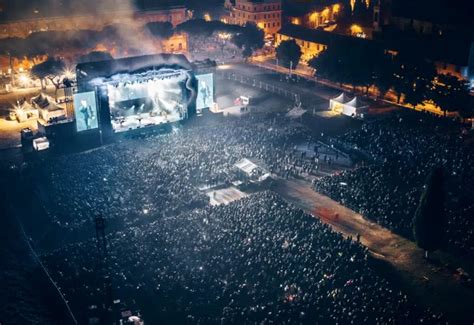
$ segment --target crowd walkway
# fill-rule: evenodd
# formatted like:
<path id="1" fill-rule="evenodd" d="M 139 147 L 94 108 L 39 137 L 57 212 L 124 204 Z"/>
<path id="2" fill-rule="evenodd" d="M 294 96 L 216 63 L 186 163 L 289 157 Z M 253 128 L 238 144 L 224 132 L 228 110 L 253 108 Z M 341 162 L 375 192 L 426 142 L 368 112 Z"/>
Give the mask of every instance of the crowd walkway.
<path id="1" fill-rule="evenodd" d="M 332 226 L 332 228 L 347 237 L 351 236 L 355 241 L 359 237 L 361 243 L 367 247 L 375 258 L 386 262 L 396 270 L 395 275 L 404 290 L 414 296 L 416 300 L 446 314 L 450 319 L 454 319 L 458 323 L 472 323 L 474 304 L 474 289 L 468 287 L 455 277 L 453 270 L 447 265 L 441 263 L 427 262 L 423 257 L 423 251 L 417 247 L 415 243 L 394 233 L 389 230 L 369 221 L 359 214 L 345 207 L 328 197 L 315 192 L 312 188 L 310 183 L 300 180 L 280 180 L 275 191 L 297 206 L 318 217 L 324 222 Z"/>

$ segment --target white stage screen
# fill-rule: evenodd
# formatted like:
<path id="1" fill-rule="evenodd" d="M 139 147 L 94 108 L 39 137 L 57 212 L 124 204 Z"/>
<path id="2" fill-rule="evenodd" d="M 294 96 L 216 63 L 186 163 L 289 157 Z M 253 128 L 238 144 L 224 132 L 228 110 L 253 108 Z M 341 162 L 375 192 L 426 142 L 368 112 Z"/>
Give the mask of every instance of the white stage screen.
<path id="1" fill-rule="evenodd" d="M 74 108 L 76 124 L 76 128 L 78 132 L 90 130 L 98 128 L 98 119 L 96 98 L 96 94 L 92 90 L 92 92 L 79 93 L 74 95 Z"/>
<path id="2" fill-rule="evenodd" d="M 214 102 L 214 86 L 213 73 L 198 75 L 196 77 L 198 81 L 198 92 L 196 106 L 198 110 L 205 108 L 209 108 L 213 106 Z"/>
<path id="3" fill-rule="evenodd" d="M 188 102 L 186 91 L 187 74 L 180 72 L 154 78 L 145 78 L 127 82 L 120 82 L 117 84 L 108 84 L 107 88 L 112 125 L 115 132 L 122 132 L 148 126 L 162 124 L 179 121 L 187 117 Z M 122 77 L 121 80 L 128 80 Z"/>

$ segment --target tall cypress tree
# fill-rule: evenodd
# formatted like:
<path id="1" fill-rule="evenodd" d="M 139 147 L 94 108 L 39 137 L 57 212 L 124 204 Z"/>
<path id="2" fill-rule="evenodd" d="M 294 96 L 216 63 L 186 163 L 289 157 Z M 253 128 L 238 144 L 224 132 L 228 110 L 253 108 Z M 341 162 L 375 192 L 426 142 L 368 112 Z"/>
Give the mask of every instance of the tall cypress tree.
<path id="1" fill-rule="evenodd" d="M 439 167 L 432 171 L 427 180 L 425 188 L 421 196 L 420 202 L 415 214 L 413 224 L 413 232 L 418 246 L 425 250 L 425 257 L 428 258 L 428 253 L 438 249 L 442 246 L 444 239 L 446 224 L 445 210 L 444 175 L 443 168 Z"/>

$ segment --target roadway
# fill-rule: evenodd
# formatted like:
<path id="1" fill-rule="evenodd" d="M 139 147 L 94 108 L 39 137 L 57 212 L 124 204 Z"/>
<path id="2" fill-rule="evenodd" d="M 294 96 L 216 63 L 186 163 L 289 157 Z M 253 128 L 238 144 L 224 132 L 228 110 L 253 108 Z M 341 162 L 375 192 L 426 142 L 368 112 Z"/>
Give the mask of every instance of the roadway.
<path id="1" fill-rule="evenodd" d="M 361 215 L 345 207 L 328 197 L 314 191 L 310 183 L 302 180 L 281 180 L 275 190 L 281 196 L 319 219 L 346 237 L 356 238 L 360 234 L 360 242 L 368 248 L 373 257 L 387 263 L 390 267 L 390 276 L 395 278 L 401 285 L 403 289 L 418 301 L 425 305 L 433 307 L 434 310 L 443 312 L 458 323 L 472 323 L 474 319 L 474 289 L 464 285 L 453 275 L 462 262 L 447 253 L 439 252 L 433 255 L 433 261 L 429 262 L 424 259 L 422 250 L 418 248 L 414 242 L 400 236 L 381 226 L 366 219 Z M 470 266 L 462 265 L 466 269 Z"/>
<path id="2" fill-rule="evenodd" d="M 407 108 L 419 111 L 426 111 L 438 115 L 445 115 L 441 110 L 431 103 L 425 103 L 414 108 L 411 106 L 397 103 L 397 96 L 393 91 L 389 91 L 383 98 L 380 98 L 378 92 L 372 87 L 369 91 L 368 96 L 365 92 L 364 89 L 360 88 L 355 89 L 350 85 L 345 84 L 341 85 L 325 80 L 314 77 L 314 70 L 306 65 L 304 64 L 299 64 L 296 68 L 291 70 L 291 74 L 295 75 L 313 80 L 319 84 L 333 89 L 337 89 L 339 92 L 343 91 L 351 93 L 355 93 L 359 96 L 363 96 L 368 99 L 380 101 L 398 108 Z M 256 56 L 252 58 L 251 64 L 255 65 L 259 67 L 284 74 L 289 74 L 290 70 L 277 64 L 273 55 L 266 55 L 264 56 Z M 449 117 L 454 117 L 456 113 L 448 113 Z"/>

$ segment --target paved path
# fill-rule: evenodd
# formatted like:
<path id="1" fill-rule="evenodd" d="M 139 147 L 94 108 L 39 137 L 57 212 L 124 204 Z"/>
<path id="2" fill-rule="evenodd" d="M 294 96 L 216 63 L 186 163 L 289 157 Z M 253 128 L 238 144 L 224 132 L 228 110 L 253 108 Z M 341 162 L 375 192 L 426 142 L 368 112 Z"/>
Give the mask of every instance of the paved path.
<path id="1" fill-rule="evenodd" d="M 361 242 L 369 249 L 374 257 L 389 263 L 398 272 L 393 272 L 405 291 L 416 298 L 414 299 L 445 313 L 457 323 L 469 323 L 474 324 L 474 290 L 465 286 L 454 277 L 453 271 L 442 265 L 434 265 L 423 258 L 423 252 L 413 242 L 393 233 L 387 229 L 367 220 L 360 215 L 329 198 L 314 191 L 308 182 L 297 180 L 285 181 L 281 180 L 275 191 L 288 200 L 330 225 L 345 236 L 351 236 L 355 238 L 359 233 Z"/>

